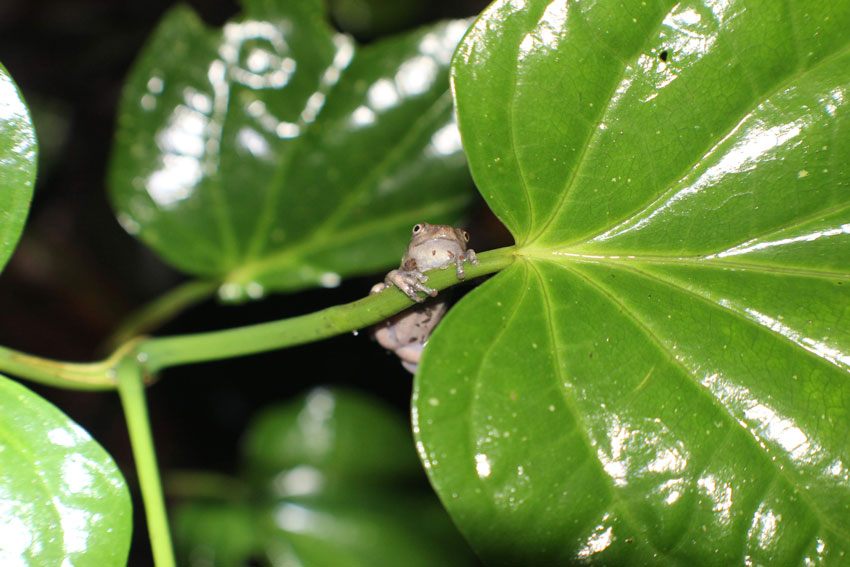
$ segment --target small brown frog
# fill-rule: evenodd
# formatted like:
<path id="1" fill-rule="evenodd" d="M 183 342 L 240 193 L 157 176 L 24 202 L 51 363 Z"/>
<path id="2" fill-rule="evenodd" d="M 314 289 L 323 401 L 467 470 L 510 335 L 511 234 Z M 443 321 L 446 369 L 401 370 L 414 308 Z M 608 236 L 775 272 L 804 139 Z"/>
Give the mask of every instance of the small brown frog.
<path id="1" fill-rule="evenodd" d="M 426 301 L 417 292 L 423 292 L 435 298 L 437 291 L 424 285 L 428 278 L 423 272 L 436 268 L 445 269 L 450 265 L 455 264 L 457 278 L 465 278 L 463 267 L 464 262 L 478 263 L 474 250 L 467 248 L 468 234 L 463 230 L 445 225 L 433 225 L 426 223 L 419 223 L 413 227 L 411 240 L 402 258 L 400 267 L 387 273 L 384 282 L 374 285 L 369 294 L 378 293 L 394 285 L 404 292 L 413 300 L 421 304 L 398 314 L 375 326 L 373 332 L 376 339 L 384 348 L 394 351 L 401 359 L 404 367 L 412 373 L 416 371 L 423 350 L 433 330 L 448 309 L 446 293 L 438 299 Z"/>

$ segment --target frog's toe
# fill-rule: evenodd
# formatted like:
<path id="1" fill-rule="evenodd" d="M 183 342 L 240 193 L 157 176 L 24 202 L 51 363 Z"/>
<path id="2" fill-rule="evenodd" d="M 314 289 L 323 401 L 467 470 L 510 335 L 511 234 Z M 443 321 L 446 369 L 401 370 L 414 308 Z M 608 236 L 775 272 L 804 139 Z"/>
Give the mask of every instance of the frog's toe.
<path id="1" fill-rule="evenodd" d="M 434 297 L 439 293 L 434 289 L 421 284 L 419 284 L 415 286 L 416 291 L 417 290 L 427 294 L 432 297 Z M 415 301 L 420 302 L 424 301 L 424 299 L 417 295 L 414 298 Z"/>
<path id="2" fill-rule="evenodd" d="M 375 284 L 371 289 L 369 293 L 369 295 L 371 295 L 379 293 L 383 291 L 389 287 L 386 283 L 380 282 L 382 283 Z"/>
<path id="3" fill-rule="evenodd" d="M 463 267 L 462 261 L 459 261 L 456 265 L 456 275 L 458 279 L 463 279 L 466 275 L 464 270 Z"/>

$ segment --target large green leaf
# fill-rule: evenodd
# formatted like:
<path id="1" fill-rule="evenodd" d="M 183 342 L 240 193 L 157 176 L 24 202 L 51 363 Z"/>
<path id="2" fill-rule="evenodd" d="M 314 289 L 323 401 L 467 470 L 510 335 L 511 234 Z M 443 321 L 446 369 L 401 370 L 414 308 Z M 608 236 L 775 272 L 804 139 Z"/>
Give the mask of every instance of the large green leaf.
<path id="1" fill-rule="evenodd" d="M 123 477 L 110 456 L 82 429 L 54 406 L 16 382 L 0 376 L 0 565 L 17 567 L 55 565 L 103 567 L 126 565 L 130 542 L 132 514 L 130 497 Z"/>
<path id="2" fill-rule="evenodd" d="M 453 220 L 471 197 L 471 186 L 454 118 L 448 83 L 449 58 L 469 22 L 450 21 L 358 49 L 349 37 L 333 33 L 324 18 L 321 0 L 246 1 L 244 16 L 217 29 L 207 29 L 188 8 L 177 8 L 167 15 L 133 69 L 125 88 L 110 175 L 111 196 L 122 226 L 139 236 L 172 264 L 185 272 L 226 281 L 221 293 L 225 298 L 314 285 L 337 285 L 341 276 L 371 272 L 395 263 L 413 224 L 424 219 Z"/>
<path id="3" fill-rule="evenodd" d="M 456 522 L 482 556 L 493 563 L 641 565 L 846 565 L 850 552 L 850 264 L 850 4 L 845 2 L 702 1 L 656 2 L 502 1 L 491 4 L 462 42 L 452 66 L 460 126 L 473 175 L 487 201 L 516 237 L 516 262 L 467 296 L 447 317 L 430 342 L 416 380 L 414 420 L 420 452 L 432 482 Z"/>
<path id="4" fill-rule="evenodd" d="M 0 63 L 0 270 L 2 270 L 16 246 L 24 226 L 31 201 L 36 170 L 37 148 L 35 135 L 28 109 L 17 87 L 4 67 Z"/>
<path id="5" fill-rule="evenodd" d="M 228 488 L 215 491 L 220 497 L 211 501 L 193 501 L 180 506 L 175 524 L 181 564 L 235 567 L 248 564 L 352 567 L 372 565 L 448 566 L 469 564 L 472 557 L 444 511 L 423 482 L 406 419 L 373 400 L 352 392 L 318 388 L 292 402 L 267 408 L 250 424 L 245 437 L 244 491 L 233 490 L 240 482 L 227 480 Z"/>

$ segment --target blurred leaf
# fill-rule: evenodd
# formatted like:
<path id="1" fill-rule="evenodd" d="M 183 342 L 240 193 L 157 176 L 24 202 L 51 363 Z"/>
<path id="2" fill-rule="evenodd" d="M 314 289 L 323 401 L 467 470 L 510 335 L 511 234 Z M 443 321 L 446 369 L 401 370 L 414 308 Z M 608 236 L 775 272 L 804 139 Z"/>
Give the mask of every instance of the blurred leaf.
<path id="1" fill-rule="evenodd" d="M 413 224 L 422 220 L 452 221 L 471 199 L 471 188 L 448 90 L 448 63 L 468 22 L 448 22 L 359 48 L 346 36 L 333 33 L 324 19 L 321 0 L 282 1 L 274 2 L 245 1 L 245 15 L 219 29 L 207 29 L 188 8 L 175 8 L 166 17 L 133 68 L 125 88 L 110 175 L 110 193 L 119 221 L 176 267 L 191 274 L 226 281 L 220 292 L 225 300 L 317 285 L 334 286 L 345 276 L 372 272 L 396 263 Z"/>
<path id="2" fill-rule="evenodd" d="M 0 270 L 2 270 L 18 243 L 27 215 L 31 201 L 36 170 L 37 146 L 34 130 L 28 109 L 18 89 L 5 68 L 0 63 Z"/>
<path id="3" fill-rule="evenodd" d="M 377 499 L 363 499 L 358 505 L 344 506 L 310 502 L 302 503 L 281 503 L 268 512 L 265 518 L 270 537 L 267 547 L 272 565 L 298 565 L 322 567 L 331 565 L 335 567 L 389 565 L 401 565 L 422 567 L 471 565 L 473 559 L 435 498 L 417 501 L 397 494 L 392 498 L 385 494 L 382 502 Z M 441 530 L 432 529 L 435 522 L 439 523 Z"/>
<path id="4" fill-rule="evenodd" d="M 189 567 L 218 565 L 232 567 L 246 565 L 260 554 L 262 537 L 256 531 L 256 514 L 251 506 L 229 503 L 193 503 L 180 505 L 174 514 L 173 528 L 178 552 L 178 563 Z"/>
<path id="5" fill-rule="evenodd" d="M 65 565 L 103 567 L 126 565 L 132 529 L 131 502 L 124 479 L 111 458 L 86 432 L 51 404 L 16 382 L 0 376 L 0 564 L 7 566 L 26 566 Z"/>
<path id="6" fill-rule="evenodd" d="M 421 455 L 432 482 L 455 521 L 482 557 L 496 564 L 701 565 L 846 565 L 850 547 L 850 324 L 850 110 L 850 4 L 825 2 L 597 2 L 589 4 L 531 0 L 496 2 L 487 9 L 460 46 L 453 67 L 460 126 L 472 173 L 484 197 L 517 239 L 515 264 L 463 298 L 434 334 L 417 375 L 413 414 Z"/>
<path id="7" fill-rule="evenodd" d="M 329 10 L 332 17 L 344 31 L 356 34 L 360 38 L 366 37 L 370 38 L 398 31 L 411 25 L 424 14 L 426 6 L 425 2 L 421 0 L 408 0 L 401 2 L 394 0 L 329 0 Z"/>
<path id="8" fill-rule="evenodd" d="M 191 501 L 178 508 L 175 524 L 178 548 L 187 565 L 219 565 L 234 567 L 260 561 L 262 565 L 347 566 L 398 565 L 433 566 L 469 565 L 473 557 L 436 499 L 425 485 L 405 420 L 377 402 L 353 392 L 317 389 L 293 403 L 264 411 L 246 431 L 245 470 L 253 494 L 245 499 L 221 481 L 220 497 L 211 502 Z"/>
<path id="9" fill-rule="evenodd" d="M 326 475 L 347 481 L 361 481 L 380 482 L 380 479 L 416 475 L 420 470 L 408 424 L 396 414 L 378 402 L 357 393 L 319 388 L 311 391 L 307 396 L 281 406 L 272 406 L 260 413 L 249 426 L 245 433 L 244 448 L 246 467 L 258 478 L 268 479 L 284 470 L 301 466 L 310 467 Z"/>

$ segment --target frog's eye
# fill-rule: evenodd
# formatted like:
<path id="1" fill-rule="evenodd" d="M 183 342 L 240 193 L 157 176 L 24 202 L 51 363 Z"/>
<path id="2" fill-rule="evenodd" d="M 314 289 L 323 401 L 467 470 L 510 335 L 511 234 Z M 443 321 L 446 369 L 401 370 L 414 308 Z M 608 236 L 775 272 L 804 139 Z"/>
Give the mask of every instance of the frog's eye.
<path id="1" fill-rule="evenodd" d="M 466 231 L 462 231 L 463 237 L 466 243 L 467 242 L 469 241 L 469 236 L 467 232 Z"/>
<path id="2" fill-rule="evenodd" d="M 419 223 L 420 224 L 417 224 L 413 227 L 412 232 L 413 234 L 417 234 L 423 230 L 423 224 Z"/>

